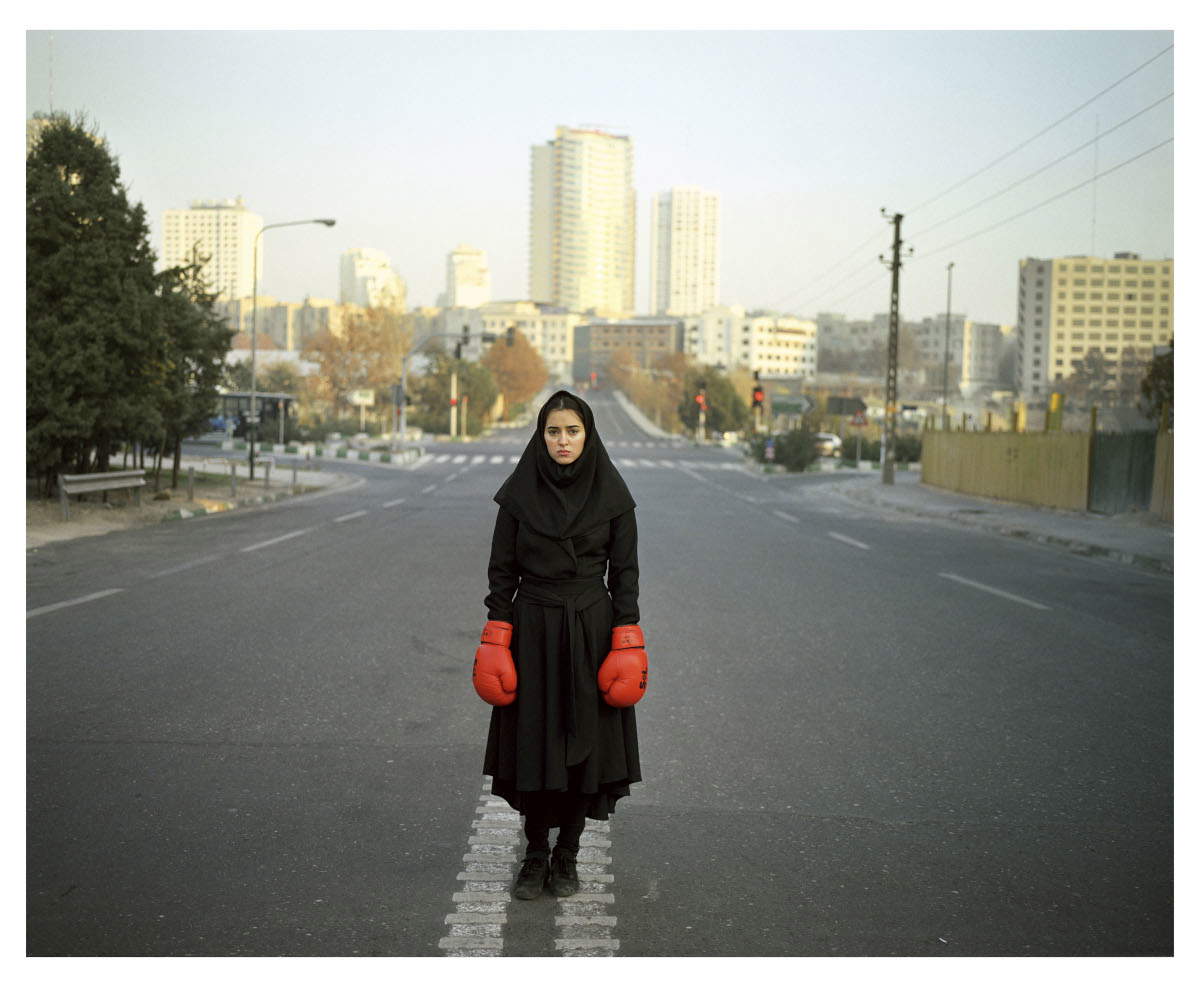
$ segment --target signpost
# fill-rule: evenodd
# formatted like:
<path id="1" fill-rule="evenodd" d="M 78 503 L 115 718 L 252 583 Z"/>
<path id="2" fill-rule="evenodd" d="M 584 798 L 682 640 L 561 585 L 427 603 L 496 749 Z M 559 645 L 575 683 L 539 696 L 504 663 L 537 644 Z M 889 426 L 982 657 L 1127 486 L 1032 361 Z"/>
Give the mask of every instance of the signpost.
<path id="1" fill-rule="evenodd" d="M 358 406 L 360 410 L 360 431 L 365 431 L 365 409 L 374 405 L 375 396 L 373 389 L 360 389 L 350 392 L 348 400 L 351 405 Z"/>

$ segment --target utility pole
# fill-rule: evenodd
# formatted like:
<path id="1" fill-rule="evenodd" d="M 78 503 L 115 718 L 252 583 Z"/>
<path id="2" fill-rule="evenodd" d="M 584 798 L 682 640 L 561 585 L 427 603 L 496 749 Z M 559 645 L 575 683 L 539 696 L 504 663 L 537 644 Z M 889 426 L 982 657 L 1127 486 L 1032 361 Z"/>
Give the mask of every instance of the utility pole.
<path id="1" fill-rule="evenodd" d="M 895 454 L 894 449 L 896 430 L 897 402 L 897 375 L 899 320 L 899 273 L 901 265 L 900 255 L 902 243 L 900 232 L 903 215 L 898 213 L 889 218 L 894 227 L 892 258 L 889 266 L 892 273 L 889 328 L 884 441 L 881 482 L 886 485 L 894 485 Z M 887 219 L 886 209 L 881 209 L 881 213 Z M 884 257 L 880 254 L 880 260 L 886 264 Z"/>
<path id="2" fill-rule="evenodd" d="M 947 303 L 945 333 L 944 365 L 943 370 L 942 402 L 943 418 L 944 424 L 948 417 L 948 366 L 950 339 L 951 302 L 951 288 L 952 270 L 955 262 L 951 261 L 947 266 Z"/>

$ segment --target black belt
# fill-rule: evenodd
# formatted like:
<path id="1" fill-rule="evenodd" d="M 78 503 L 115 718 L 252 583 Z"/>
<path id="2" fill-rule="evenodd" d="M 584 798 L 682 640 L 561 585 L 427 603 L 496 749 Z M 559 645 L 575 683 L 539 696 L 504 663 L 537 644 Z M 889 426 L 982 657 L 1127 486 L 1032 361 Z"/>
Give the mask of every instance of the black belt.
<path id="1" fill-rule="evenodd" d="M 567 734 L 575 737 L 577 726 L 575 679 L 575 669 L 578 641 L 576 627 L 577 613 L 608 597 L 607 589 L 602 576 L 559 580 L 552 580 L 523 576 L 518 587 L 518 598 L 537 605 L 547 607 L 563 607 L 566 651 L 568 655 L 565 695 L 564 699 L 567 713 Z"/>

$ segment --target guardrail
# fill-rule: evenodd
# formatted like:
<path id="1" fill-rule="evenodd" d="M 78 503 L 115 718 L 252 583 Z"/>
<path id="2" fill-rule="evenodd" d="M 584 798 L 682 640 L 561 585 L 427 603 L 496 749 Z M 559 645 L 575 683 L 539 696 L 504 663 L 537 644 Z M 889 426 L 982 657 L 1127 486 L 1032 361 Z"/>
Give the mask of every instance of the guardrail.
<path id="1" fill-rule="evenodd" d="M 64 521 L 69 520 L 69 495 L 120 489 L 130 489 L 135 506 L 140 506 L 140 488 L 146 485 L 145 469 L 138 469 L 92 474 L 59 474 L 59 494 Z"/>

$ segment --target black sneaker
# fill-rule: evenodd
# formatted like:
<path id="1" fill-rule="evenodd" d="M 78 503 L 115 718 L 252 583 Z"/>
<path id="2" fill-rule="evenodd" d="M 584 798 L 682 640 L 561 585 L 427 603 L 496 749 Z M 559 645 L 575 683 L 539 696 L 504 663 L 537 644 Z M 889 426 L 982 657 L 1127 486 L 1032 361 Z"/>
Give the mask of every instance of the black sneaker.
<path id="1" fill-rule="evenodd" d="M 513 896 L 519 899 L 528 900 L 534 899 L 540 895 L 549 878 L 549 866 L 545 856 L 537 855 L 525 857 L 513 888 Z"/>
<path id="2" fill-rule="evenodd" d="M 578 892 L 580 884 L 576 866 L 576 852 L 555 847 L 552 855 L 548 883 L 551 893 L 558 897 L 565 897 L 573 895 Z"/>

